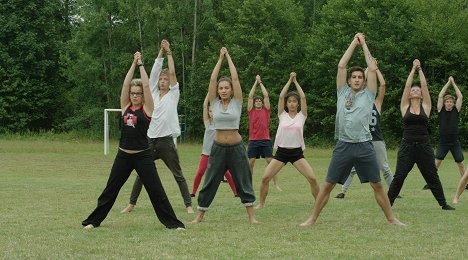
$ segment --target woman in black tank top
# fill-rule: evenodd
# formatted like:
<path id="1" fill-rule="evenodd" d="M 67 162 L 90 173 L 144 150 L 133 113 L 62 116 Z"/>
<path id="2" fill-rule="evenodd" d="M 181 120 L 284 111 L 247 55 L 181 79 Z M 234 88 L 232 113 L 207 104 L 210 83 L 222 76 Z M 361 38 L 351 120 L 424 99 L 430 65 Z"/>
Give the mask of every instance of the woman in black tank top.
<path id="1" fill-rule="evenodd" d="M 147 191 L 156 214 L 161 223 L 167 228 L 176 229 L 185 229 L 184 224 L 178 220 L 167 197 L 155 167 L 153 157 L 149 147 L 146 135 L 153 110 L 154 105 L 152 96 L 149 87 L 149 79 L 142 62 L 140 52 L 135 52 L 133 62 L 125 78 L 122 89 L 120 99 L 122 114 L 122 124 L 121 139 L 119 145 L 119 149 L 113 164 L 111 172 L 104 190 L 98 199 L 97 207 L 82 223 L 85 229 L 91 229 L 99 226 L 104 220 L 111 209 L 115 201 L 120 190 L 127 180 L 133 170 L 136 170 Z M 141 80 L 132 80 L 134 71 L 138 65 L 141 76 Z"/>
<path id="2" fill-rule="evenodd" d="M 389 201 L 392 205 L 399 194 L 405 179 L 416 163 L 423 177 L 428 184 L 433 195 L 443 210 L 454 210 L 454 208 L 447 204 L 443 190 L 437 171 L 434 154 L 430 141 L 428 123 L 431 110 L 431 101 L 425 77 L 420 65 L 420 60 L 414 60 L 412 69 L 407 79 L 401 100 L 400 109 L 403 119 L 403 123 L 404 127 L 403 136 L 399 149 L 397 159 L 397 163 L 395 175 L 388 192 Z M 415 72 L 420 76 L 421 87 L 412 85 Z"/>

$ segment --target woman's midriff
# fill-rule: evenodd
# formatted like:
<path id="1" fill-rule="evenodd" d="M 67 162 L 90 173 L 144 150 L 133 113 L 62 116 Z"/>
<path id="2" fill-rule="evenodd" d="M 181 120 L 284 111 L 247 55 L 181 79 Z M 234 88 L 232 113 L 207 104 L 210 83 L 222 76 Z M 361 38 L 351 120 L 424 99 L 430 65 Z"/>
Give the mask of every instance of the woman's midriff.
<path id="1" fill-rule="evenodd" d="M 234 144 L 242 141 L 242 138 L 239 133 L 238 130 L 216 130 L 215 138 L 215 142 L 223 144 Z"/>

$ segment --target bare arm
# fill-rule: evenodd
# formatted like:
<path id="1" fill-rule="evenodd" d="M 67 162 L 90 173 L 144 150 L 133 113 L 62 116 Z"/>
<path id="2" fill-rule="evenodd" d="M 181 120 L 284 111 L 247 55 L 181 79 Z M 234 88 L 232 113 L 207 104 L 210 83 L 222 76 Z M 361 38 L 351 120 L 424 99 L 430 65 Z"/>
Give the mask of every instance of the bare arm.
<path id="1" fill-rule="evenodd" d="M 356 35 L 351 43 L 348 48 L 343 55 L 340 61 L 339 61 L 337 74 L 336 83 L 337 89 L 341 88 L 346 82 L 347 76 L 347 72 L 346 68 L 349 61 L 356 47 L 359 46 L 358 34 L 356 34 Z"/>
<path id="2" fill-rule="evenodd" d="M 257 84 L 258 84 L 258 78 L 259 76 L 257 75 L 256 79 L 249 93 L 248 98 L 248 102 L 247 107 L 248 111 L 252 111 L 251 110 L 253 107 L 253 100 Z"/>
<path id="3" fill-rule="evenodd" d="M 263 84 L 260 78 L 259 82 L 263 96 L 264 99 L 263 100 L 264 107 L 269 110 L 270 110 L 270 102 L 268 92 L 266 88 Z"/>
<path id="4" fill-rule="evenodd" d="M 382 74 L 378 68 L 376 71 L 376 72 L 379 83 L 380 83 L 377 98 L 376 96 L 375 104 L 377 109 L 379 113 L 381 113 L 381 109 L 386 91 L 386 83 L 384 79 Z"/>
<path id="5" fill-rule="evenodd" d="M 284 111 L 284 99 L 287 93 L 289 88 L 292 81 L 293 76 L 293 72 L 291 72 L 290 75 L 290 77 L 288 81 L 285 85 L 280 93 L 278 103 L 278 118 Z M 295 72 L 294 75 L 295 77 Z"/>
<path id="6" fill-rule="evenodd" d="M 301 111 L 304 116 L 307 117 L 307 103 L 305 94 L 302 89 L 297 80 L 297 75 L 295 74 L 293 79 L 294 85 L 295 83 L 296 88 L 301 100 Z"/>
<path id="7" fill-rule="evenodd" d="M 237 99 L 240 105 L 242 105 L 243 100 L 242 91 L 241 87 L 236 68 L 228 52 L 226 52 L 225 56 L 228 63 L 231 76 L 232 85 L 233 89 L 234 97 L 235 98 Z"/>
<path id="8" fill-rule="evenodd" d="M 146 71 L 144 66 L 143 65 L 139 66 L 139 67 L 141 79 L 142 80 L 144 99 L 144 109 L 147 115 L 151 117 L 153 113 L 154 109 L 154 102 L 149 85 L 149 79 Z M 138 62 L 138 64 L 143 64 L 141 58 Z"/>
<path id="9" fill-rule="evenodd" d="M 404 116 L 409 105 L 409 95 L 413 82 L 414 76 L 416 69 L 417 65 L 418 67 L 419 62 L 417 59 L 413 61 L 413 65 L 410 73 L 406 81 L 404 90 L 401 98 L 400 107 L 400 111 L 402 116 Z"/>
<path id="10" fill-rule="evenodd" d="M 212 72 L 210 79 L 209 87 L 208 91 L 209 101 L 211 103 L 216 99 L 217 95 L 218 76 L 222 62 L 225 56 L 225 54 L 227 51 L 225 47 L 221 48 L 219 58 Z"/>
<path id="11" fill-rule="evenodd" d="M 447 90 L 451 83 L 450 78 L 449 79 L 442 89 L 441 90 L 438 96 L 437 107 L 437 111 L 440 112 L 444 104 L 444 103 L 443 99 Z"/>
<path id="12" fill-rule="evenodd" d="M 205 129 L 208 125 L 210 120 L 209 110 L 208 105 L 209 107 L 209 95 L 208 92 L 204 100 L 203 105 L 203 118 Z"/>
<path id="13" fill-rule="evenodd" d="M 364 55 L 368 69 L 367 77 L 366 82 L 367 80 L 367 86 L 371 92 L 375 94 L 377 91 L 377 82 L 376 71 L 377 67 L 375 61 L 375 60 L 372 56 L 369 50 L 363 34 L 361 34 L 357 36 L 359 40 L 361 45 L 364 52 Z"/>
<path id="14" fill-rule="evenodd" d="M 456 107 L 459 113 L 461 111 L 463 100 L 463 96 L 460 90 L 454 81 L 453 77 L 449 77 L 451 78 L 452 85 L 453 85 L 457 96 Z"/>
<path id="15" fill-rule="evenodd" d="M 427 116 L 429 117 L 430 113 L 431 113 L 432 105 L 430 95 L 428 88 L 426 79 L 424 74 L 420 66 L 418 72 L 420 80 L 421 86 L 421 91 L 423 99 L 422 101 L 423 109 L 424 109 Z"/>
<path id="16" fill-rule="evenodd" d="M 122 114 L 123 113 L 125 108 L 129 105 L 130 101 L 129 90 L 130 92 L 130 85 L 133 78 L 134 72 L 137 65 L 138 58 L 142 55 L 138 52 L 137 51 L 134 55 L 133 61 L 130 68 L 127 73 L 122 87 L 120 99 L 120 106 L 122 110 Z"/>

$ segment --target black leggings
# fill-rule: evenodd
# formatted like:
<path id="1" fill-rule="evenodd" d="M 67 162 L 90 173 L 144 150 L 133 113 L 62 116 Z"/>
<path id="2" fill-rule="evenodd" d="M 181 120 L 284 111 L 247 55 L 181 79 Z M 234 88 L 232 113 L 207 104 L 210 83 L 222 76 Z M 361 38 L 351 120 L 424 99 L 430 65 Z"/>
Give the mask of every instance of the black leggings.
<path id="1" fill-rule="evenodd" d="M 430 144 L 429 140 L 419 141 L 410 141 L 403 139 L 400 145 L 397 158 L 397 163 L 395 175 L 388 191 L 388 195 L 390 202 L 392 205 L 399 194 L 405 179 L 415 164 L 416 163 L 422 175 L 429 187 L 433 195 L 441 207 L 447 204 L 441 182 L 440 181 L 435 163 L 434 153 Z"/>
<path id="2" fill-rule="evenodd" d="M 184 224 L 178 220 L 167 197 L 154 164 L 152 153 L 148 150 L 133 154 L 126 153 L 119 149 L 113 164 L 111 172 L 104 190 L 98 199 L 97 207 L 82 224 L 84 226 L 91 224 L 97 228 L 105 218 L 111 209 L 115 201 L 120 190 L 129 177 L 132 171 L 136 170 L 147 191 L 155 212 L 160 222 L 168 228 L 173 228 L 184 227 Z"/>

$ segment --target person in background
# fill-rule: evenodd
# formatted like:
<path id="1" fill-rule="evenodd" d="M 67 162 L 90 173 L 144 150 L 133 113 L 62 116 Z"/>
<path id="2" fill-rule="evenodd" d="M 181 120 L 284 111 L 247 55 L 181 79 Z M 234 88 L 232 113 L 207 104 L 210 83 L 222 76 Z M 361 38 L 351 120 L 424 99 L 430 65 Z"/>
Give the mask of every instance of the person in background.
<path id="1" fill-rule="evenodd" d="M 252 175 L 254 172 L 254 167 L 256 159 L 263 157 L 269 165 L 273 157 L 272 150 L 272 144 L 270 138 L 270 134 L 269 130 L 270 126 L 270 115 L 271 111 L 270 106 L 270 102 L 268 92 L 262 82 L 261 77 L 257 75 L 248 97 L 248 104 L 247 106 L 249 118 L 249 139 L 248 152 L 249 164 Z M 273 178 L 273 182 L 277 190 L 281 191 L 278 182 L 278 178 L 276 174 Z M 255 96 L 255 92 L 258 84 L 260 86 L 263 96 Z"/>

